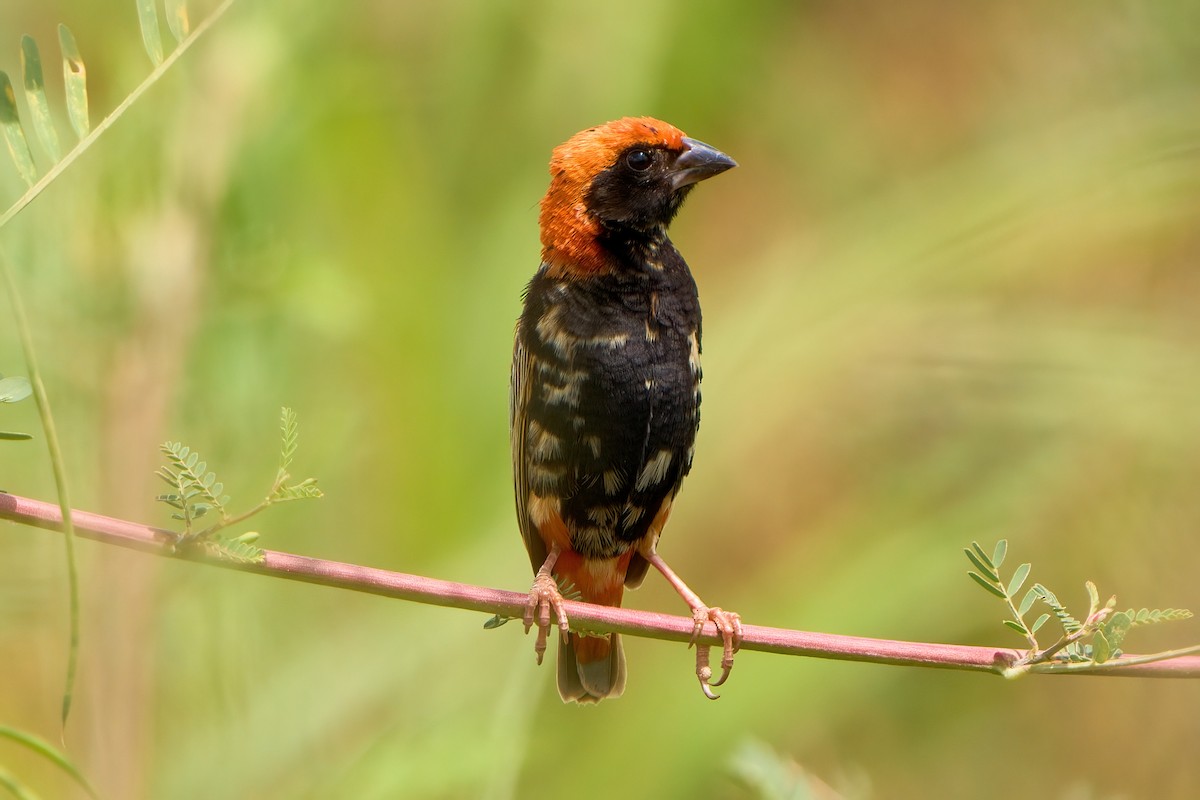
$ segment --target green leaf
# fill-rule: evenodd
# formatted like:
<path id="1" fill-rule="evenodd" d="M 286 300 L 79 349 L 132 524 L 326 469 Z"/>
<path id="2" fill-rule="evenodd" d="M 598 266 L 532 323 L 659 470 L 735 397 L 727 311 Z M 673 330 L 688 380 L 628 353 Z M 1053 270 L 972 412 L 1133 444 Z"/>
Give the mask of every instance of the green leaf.
<path id="1" fill-rule="evenodd" d="M 96 793 L 78 768 L 61 752 L 40 738 L 28 733 L 6 726 L 0 726 L 0 737 L 7 738 L 20 744 L 32 750 L 53 763 L 72 778 L 92 797 L 96 797 Z"/>
<path id="2" fill-rule="evenodd" d="M 987 564 L 989 571 L 995 571 L 995 565 L 976 540 L 971 542 L 971 549 L 976 555 L 980 559 Z"/>
<path id="3" fill-rule="evenodd" d="M 0 431 L 0 440 L 28 440 L 33 438 L 31 434 L 19 432 L 12 432 Z"/>
<path id="4" fill-rule="evenodd" d="M 32 394 L 32 386 L 28 378 L 17 376 L 0 379 L 0 403 L 10 403 L 17 402 L 26 398 Z"/>
<path id="5" fill-rule="evenodd" d="M 153 0 L 137 0 L 137 8 L 142 37 L 146 51 L 155 67 L 159 66 L 163 60 L 163 51 L 156 4 Z"/>
<path id="6" fill-rule="evenodd" d="M 189 32 L 189 21 L 187 11 L 186 0 L 165 0 L 164 6 L 168 27 L 177 42 L 182 42 Z"/>
<path id="7" fill-rule="evenodd" d="M 1107 662 L 1111 656 L 1112 648 L 1103 630 L 1098 628 L 1095 633 L 1092 644 L 1092 660 L 1099 664 Z"/>
<path id="8" fill-rule="evenodd" d="M 1114 651 L 1121 647 L 1126 635 L 1133 624 L 1133 618 L 1126 612 L 1118 612 L 1110 617 L 1104 624 L 1102 629 L 1105 636 Z"/>
<path id="9" fill-rule="evenodd" d="M 1035 583 L 1033 589 L 1053 611 L 1066 633 L 1070 634 L 1079 630 L 1084 626 L 1078 620 L 1073 617 L 1059 601 L 1054 593 L 1040 583 Z"/>
<path id="10" fill-rule="evenodd" d="M 978 551 L 964 547 L 964 551 L 971 563 L 984 575 L 990 578 L 993 583 L 999 583 L 999 575 L 991 566 L 986 557 L 982 555 L 982 551 Z"/>
<path id="11" fill-rule="evenodd" d="M 1133 625 L 1157 624 L 1164 622 L 1188 619 L 1193 616 L 1192 612 L 1186 609 L 1176 609 L 1172 608 L 1151 610 L 1143 608 L 1135 613 L 1133 609 L 1129 609 L 1126 613 L 1131 618 Z"/>
<path id="12" fill-rule="evenodd" d="M 45 91 L 45 84 L 40 55 L 35 40 L 26 34 L 21 41 L 21 63 L 24 88 L 34 130 L 39 140 L 52 162 L 57 163 L 61 158 L 61 151 L 57 134 L 51 115 Z"/>
<path id="13" fill-rule="evenodd" d="M 1027 592 L 1019 607 L 1018 612 L 1023 617 L 1031 608 L 1038 597 L 1038 593 L 1031 587 Z"/>
<path id="14" fill-rule="evenodd" d="M 967 574 L 981 586 L 990 593 L 1002 599 L 1007 598 L 1001 588 L 988 581 L 984 577 L 973 571 L 969 571 Z"/>
<path id="15" fill-rule="evenodd" d="M 201 544 L 205 551 L 221 558 L 239 563 L 261 563 L 265 556 L 262 550 L 249 541 L 245 541 L 238 538 L 229 538 L 217 533 L 203 540 Z"/>
<path id="16" fill-rule="evenodd" d="M 991 561 L 995 568 L 998 569 L 1002 564 L 1005 558 L 1007 549 L 1007 539 L 1000 539 L 997 543 L 994 550 Z"/>
<path id="17" fill-rule="evenodd" d="M 30 188 L 37 181 L 37 172 L 21 122 L 14 92 L 8 75 L 0 70 L 0 124 L 11 157 L 21 177 Z"/>
<path id="18" fill-rule="evenodd" d="M 1097 611 L 1100 607 L 1098 590 L 1093 581 L 1085 581 L 1085 587 L 1087 591 L 1089 599 L 1089 617 Z"/>
<path id="19" fill-rule="evenodd" d="M 1012 598 L 1020 589 L 1029 574 L 1031 567 L 1031 563 L 1022 563 L 1016 570 L 1007 587 L 1007 595 Z"/>
<path id="20" fill-rule="evenodd" d="M 275 501 L 282 502 L 291 500 L 320 498 L 324 496 L 322 491 L 315 484 L 315 479 L 308 478 L 299 485 L 287 487 L 280 487 L 278 491 L 272 496 Z"/>
<path id="21" fill-rule="evenodd" d="M 281 440 L 280 461 L 278 473 L 281 480 L 285 475 L 292 462 L 298 446 L 298 419 L 296 413 L 290 408 L 284 406 L 281 410 L 280 428 L 281 432 Z"/>
<path id="22" fill-rule="evenodd" d="M 1008 619 L 1002 620 L 1003 624 L 1022 635 L 1027 635 L 1030 633 L 1024 625 L 1017 621 Z"/>
<path id="23" fill-rule="evenodd" d="M 68 118 L 73 129 L 80 140 L 86 137 L 90 130 L 90 124 L 86 83 L 86 67 L 79 52 L 74 36 L 67 26 L 60 24 L 58 28 L 60 47 L 63 57 L 63 72 Z"/>
<path id="24" fill-rule="evenodd" d="M 485 621 L 483 627 L 486 629 L 495 629 L 505 624 L 514 618 L 504 617 L 497 614 Z"/>
<path id="25" fill-rule="evenodd" d="M 1051 615 L 1048 613 L 1044 613 L 1039 616 L 1030 629 L 1031 633 L 1035 633 L 1049 620 Z"/>

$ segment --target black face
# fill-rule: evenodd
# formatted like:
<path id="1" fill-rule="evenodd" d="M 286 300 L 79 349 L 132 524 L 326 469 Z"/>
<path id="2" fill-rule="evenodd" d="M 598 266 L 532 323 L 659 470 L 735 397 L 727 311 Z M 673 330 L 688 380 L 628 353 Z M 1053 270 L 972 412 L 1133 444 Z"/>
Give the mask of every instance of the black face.
<path id="1" fill-rule="evenodd" d="M 586 199 L 589 208 L 605 225 L 647 232 L 668 224 L 677 212 L 690 186 L 675 189 L 672 182 L 677 154 L 657 146 L 635 145 L 622 152 L 613 164 L 593 181 Z"/>

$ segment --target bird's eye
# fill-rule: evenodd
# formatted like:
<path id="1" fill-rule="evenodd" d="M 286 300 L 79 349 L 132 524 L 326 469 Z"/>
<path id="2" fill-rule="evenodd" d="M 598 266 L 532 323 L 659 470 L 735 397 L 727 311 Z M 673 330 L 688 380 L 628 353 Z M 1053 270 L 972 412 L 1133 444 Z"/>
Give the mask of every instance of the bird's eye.
<path id="1" fill-rule="evenodd" d="M 643 172 L 651 166 L 653 162 L 653 156 L 648 150 L 642 149 L 636 149 L 629 152 L 626 156 L 626 163 L 630 169 L 636 172 Z"/>

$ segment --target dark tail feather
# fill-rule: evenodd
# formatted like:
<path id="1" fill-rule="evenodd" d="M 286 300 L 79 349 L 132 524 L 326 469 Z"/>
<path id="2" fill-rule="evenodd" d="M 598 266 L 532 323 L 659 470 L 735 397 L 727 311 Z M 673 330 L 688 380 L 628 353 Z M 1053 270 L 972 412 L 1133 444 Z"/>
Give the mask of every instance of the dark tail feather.
<path id="1" fill-rule="evenodd" d="M 619 635 L 614 633 L 603 637 L 570 635 L 568 641 L 559 643 L 558 668 L 557 674 L 559 694 L 564 702 L 595 703 L 607 698 L 620 696 L 624 691 L 626 679 L 625 659 Z"/>

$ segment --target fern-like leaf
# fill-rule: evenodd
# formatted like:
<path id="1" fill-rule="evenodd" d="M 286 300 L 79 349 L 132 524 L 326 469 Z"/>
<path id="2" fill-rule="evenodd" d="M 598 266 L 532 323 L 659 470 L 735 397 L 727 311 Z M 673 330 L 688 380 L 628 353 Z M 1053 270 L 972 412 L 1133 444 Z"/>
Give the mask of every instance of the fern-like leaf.
<path id="1" fill-rule="evenodd" d="M 227 537 L 219 533 L 206 537 L 202 540 L 201 545 L 206 553 L 213 556 L 238 563 L 261 563 L 265 557 L 263 550 L 254 544 L 258 537 L 257 533 L 252 532 L 233 537 Z"/>
<path id="2" fill-rule="evenodd" d="M 324 497 L 323 493 L 315 484 L 315 479 L 310 478 L 295 486 L 282 486 L 272 496 L 272 501 L 281 502 L 303 499 L 314 499 Z"/>
<path id="3" fill-rule="evenodd" d="M 288 472 L 298 447 L 298 421 L 297 414 L 290 408 L 284 406 L 281 410 L 280 429 L 281 435 L 280 458 L 277 481 L 281 482 L 287 479 Z"/>
<path id="4" fill-rule="evenodd" d="M 1039 596 L 1051 609 L 1068 635 L 1082 629 L 1083 625 L 1068 612 L 1058 599 L 1055 594 L 1038 582 L 1033 588 Z"/>
<path id="5" fill-rule="evenodd" d="M 223 484 L 216 479 L 215 473 L 207 471 L 207 463 L 200 460 L 199 453 L 178 442 L 166 442 L 159 448 L 167 458 L 171 466 L 161 468 L 156 474 L 168 483 L 178 487 L 178 494 L 182 501 L 193 506 L 201 505 L 208 506 L 201 514 L 211 508 L 220 512 L 223 517 L 227 514 L 225 504 L 229 501 L 229 497 L 223 494 Z"/>
<path id="6" fill-rule="evenodd" d="M 1163 609 L 1151 609 L 1143 608 L 1139 610 L 1129 609 L 1124 613 L 1129 616 L 1132 626 L 1155 624 L 1172 621 L 1176 621 L 1188 619 L 1194 616 L 1190 610 L 1173 608 Z"/>

